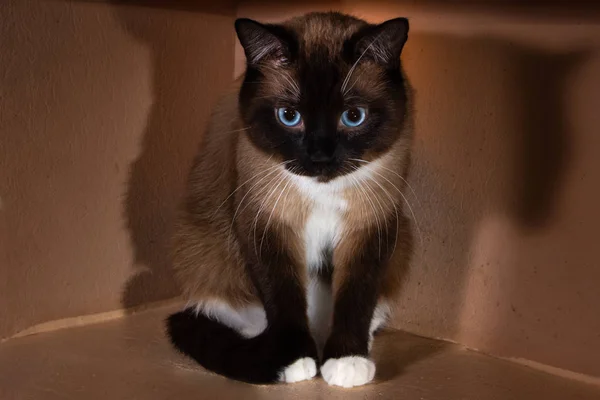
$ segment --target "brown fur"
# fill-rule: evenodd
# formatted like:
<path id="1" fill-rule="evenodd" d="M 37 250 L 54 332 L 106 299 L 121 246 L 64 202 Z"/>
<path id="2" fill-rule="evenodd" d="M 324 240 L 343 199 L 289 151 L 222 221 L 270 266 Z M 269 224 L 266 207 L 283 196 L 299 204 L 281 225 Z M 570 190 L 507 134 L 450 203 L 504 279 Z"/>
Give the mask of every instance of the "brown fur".
<path id="1" fill-rule="evenodd" d="M 237 83 L 233 91 L 225 96 L 214 114 L 203 144 L 204 156 L 195 162 L 189 179 L 188 192 L 179 220 L 174 238 L 173 257 L 174 267 L 186 299 L 193 301 L 217 298 L 235 307 L 259 302 L 254 288 L 247 275 L 237 239 L 232 228 L 232 218 L 237 210 L 236 222 L 247 221 L 238 230 L 249 234 L 259 247 L 267 223 L 281 234 L 299 265 L 304 265 L 302 233 L 310 207 L 309 201 L 302 196 L 280 169 L 272 169 L 281 161 L 270 158 L 254 146 L 245 136 L 240 119 L 230 117 L 237 114 Z M 412 246 L 406 220 L 401 212 L 405 205 L 397 203 L 398 190 L 404 192 L 406 174 L 410 161 L 408 155 L 412 134 L 412 109 L 409 104 L 403 136 L 383 158 L 383 166 L 376 178 L 362 187 L 349 189 L 343 193 L 349 204 L 344 223 L 346 231 L 345 237 L 337 246 L 334 253 L 335 274 L 334 292 L 345 278 L 344 266 L 348 265 L 356 250 L 364 244 L 365 233 L 378 229 L 376 219 L 385 220 L 398 209 L 400 230 L 392 262 L 381 285 L 381 297 L 391 298 L 397 291 L 401 282 L 402 267 L 406 265 Z M 286 187 L 286 191 L 281 197 L 278 190 Z M 298 273 L 303 281 L 306 274 Z"/>
<path id="2" fill-rule="evenodd" d="M 283 161 L 277 154 L 269 155 L 255 145 L 246 133 L 253 127 L 244 125 L 237 105 L 241 78 L 217 107 L 205 136 L 201 155 L 195 160 L 189 180 L 188 191 L 179 218 L 173 244 L 173 264 L 185 298 L 192 303 L 215 298 L 236 307 L 260 303 L 259 295 L 246 267 L 248 253 L 260 260 L 263 252 L 275 254 L 286 252 L 288 265 L 281 265 L 282 271 L 290 273 L 302 285 L 306 285 L 307 274 L 303 243 L 303 232 L 312 202 L 302 195 L 282 168 L 276 166 Z M 349 204 L 344 217 L 344 236 L 333 251 L 333 291 L 335 295 L 354 272 L 351 268 L 358 253 L 373 240 L 373 235 L 394 234 L 394 251 L 387 253 L 392 262 L 385 262 L 378 289 L 379 299 L 391 299 L 400 287 L 403 273 L 410 256 L 412 244 L 408 221 L 404 215 L 405 179 L 410 162 L 410 147 L 412 139 L 412 91 L 407 87 L 406 112 L 401 118 L 403 129 L 394 143 L 384 151 L 376 149 L 368 150 L 362 158 L 368 162 L 377 160 L 381 165 L 373 179 L 344 191 L 343 196 Z M 361 21 L 334 28 L 317 17 L 311 19 L 293 19 L 285 25 L 303 37 L 301 52 L 309 53 L 317 50 L 332 57 L 341 52 L 341 37 L 348 38 L 365 24 Z M 297 101 L 299 94 L 294 87 L 296 77 L 293 68 L 266 62 L 261 66 L 265 79 L 258 92 L 261 97 L 278 99 L 283 103 Z M 377 85 L 382 70 L 366 58 L 355 70 L 348 84 L 361 92 L 364 97 L 376 99 L 385 88 Z M 381 246 L 391 246 L 385 237 Z M 362 168 L 372 168 L 370 163 Z"/>
<path id="3" fill-rule="evenodd" d="M 235 162 L 235 152 L 241 126 L 238 119 L 230 117 L 237 114 L 237 93 L 238 82 L 235 89 L 224 97 L 214 113 L 203 143 L 203 155 L 195 160 L 188 182 L 188 191 L 178 221 L 174 237 L 172 256 L 175 273 L 182 288 L 184 298 L 190 301 L 197 301 L 207 299 L 217 299 L 228 302 L 231 306 L 241 306 L 258 302 L 254 288 L 247 276 L 237 242 L 230 228 L 233 204 L 230 194 L 237 186 L 237 170 Z"/>

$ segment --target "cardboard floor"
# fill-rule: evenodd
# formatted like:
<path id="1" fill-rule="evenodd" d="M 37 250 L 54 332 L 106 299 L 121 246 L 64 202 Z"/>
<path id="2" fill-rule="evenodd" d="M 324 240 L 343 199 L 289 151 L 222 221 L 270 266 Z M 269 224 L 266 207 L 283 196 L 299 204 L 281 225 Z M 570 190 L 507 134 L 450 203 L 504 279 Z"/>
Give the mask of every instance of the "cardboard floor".
<path id="1" fill-rule="evenodd" d="M 466 350 L 461 347 L 400 332 L 383 332 L 377 337 L 374 348 L 374 355 L 378 368 L 375 382 L 360 388 L 340 389 L 328 386 L 318 377 L 311 381 L 289 385 L 255 386 L 230 381 L 206 372 L 172 350 L 162 333 L 162 320 L 173 309 L 163 308 L 112 321 L 13 339 L 0 344 L 0 400 L 108 399 L 112 400 L 195 399 L 342 399 L 465 400 L 520 399 L 535 400 L 600 399 L 600 387 L 558 377 L 520 365 Z"/>

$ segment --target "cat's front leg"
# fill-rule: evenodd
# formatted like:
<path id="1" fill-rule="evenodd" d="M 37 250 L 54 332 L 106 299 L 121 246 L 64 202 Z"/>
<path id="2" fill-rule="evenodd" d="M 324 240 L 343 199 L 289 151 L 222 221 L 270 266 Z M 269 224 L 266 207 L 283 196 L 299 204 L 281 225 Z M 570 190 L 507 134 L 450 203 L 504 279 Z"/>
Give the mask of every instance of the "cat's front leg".
<path id="1" fill-rule="evenodd" d="M 304 279 L 305 273 L 301 266 L 280 240 L 278 232 L 271 228 L 265 227 L 261 239 L 260 247 L 250 246 L 247 250 L 248 260 L 247 267 L 252 280 L 263 303 L 268 323 L 267 334 L 263 337 L 269 341 L 269 353 L 264 355 L 266 364 L 277 376 L 279 381 L 288 383 L 311 379 L 316 376 L 318 369 L 318 358 L 316 345 L 310 333 L 307 315 L 306 291 Z"/>
<path id="2" fill-rule="evenodd" d="M 347 388 L 366 384 L 374 378 L 376 368 L 374 363 L 369 357 L 374 323 L 380 319 L 378 303 L 381 280 L 387 266 L 390 252 L 389 239 L 376 233 L 343 244 L 335 250 L 339 252 L 334 259 L 333 289 L 334 293 L 334 311 L 332 329 L 324 349 L 321 373 L 324 379 L 328 384 Z M 357 252 L 351 249 L 362 249 Z"/>

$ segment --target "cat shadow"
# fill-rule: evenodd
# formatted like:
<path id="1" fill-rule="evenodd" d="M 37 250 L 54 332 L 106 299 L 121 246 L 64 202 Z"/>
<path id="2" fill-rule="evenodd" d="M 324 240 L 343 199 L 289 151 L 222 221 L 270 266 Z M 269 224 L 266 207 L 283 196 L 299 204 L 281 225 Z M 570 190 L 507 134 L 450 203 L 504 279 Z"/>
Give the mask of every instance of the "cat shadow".
<path id="1" fill-rule="evenodd" d="M 572 146 L 569 136 L 570 123 L 565 115 L 566 103 L 565 96 L 568 89 L 568 79 L 577 68 L 589 58 L 590 51 L 574 50 L 563 53 L 535 52 L 529 51 L 518 51 L 514 61 L 519 66 L 514 77 L 518 82 L 523 82 L 525 88 L 515 100 L 515 107 L 520 123 L 513 137 L 518 151 L 514 171 L 514 183 L 512 200 L 510 210 L 514 220 L 524 229 L 541 229 L 551 217 L 564 182 L 564 176 L 571 162 Z"/>
<path id="2" fill-rule="evenodd" d="M 472 310 L 489 315 L 486 320 L 494 320 L 497 326 L 504 326 L 502 309 L 515 298 L 531 291 L 519 286 L 520 295 L 511 289 L 502 291 L 497 300 L 500 309 L 478 309 L 464 301 L 472 301 L 469 284 L 477 277 L 509 279 L 513 282 L 530 282 L 517 277 L 527 275 L 529 270 L 495 271 L 501 265 L 496 254 L 482 254 L 486 263 L 473 266 L 474 252 L 487 251 L 477 247 L 482 223 L 491 218 L 501 218 L 521 232 L 542 231 L 549 228 L 555 218 L 558 200 L 566 188 L 566 175 L 573 162 L 572 122 L 568 116 L 567 92 L 573 76 L 592 53 L 588 48 L 550 49 L 499 37 L 432 34 L 415 34 L 407 46 L 408 75 L 412 76 L 418 97 L 420 87 L 438 88 L 439 98 L 417 98 L 417 115 L 415 149 L 409 181 L 420 199 L 421 206 L 414 207 L 424 238 L 421 246 L 416 238 L 415 258 L 403 284 L 405 292 L 398 306 L 400 310 L 395 327 L 425 335 L 465 339 L 474 336 L 472 322 L 465 310 Z M 497 338 L 489 337 L 485 342 L 492 343 Z M 492 281 L 490 285 L 507 284 Z"/>
<path id="3" fill-rule="evenodd" d="M 389 329 L 386 329 L 376 333 L 372 353 L 371 355 L 377 367 L 376 377 L 376 381 L 381 382 L 391 381 L 400 375 L 409 368 L 440 353 L 450 345 L 448 343 L 419 337 L 410 334 Z"/>
<path id="4" fill-rule="evenodd" d="M 189 169 L 216 98 L 233 79 L 233 60 L 228 52 L 220 51 L 215 47 L 226 46 L 233 49 L 233 9 L 228 5 L 176 2 L 167 10 L 162 3 L 146 7 L 143 13 L 138 12 L 141 5 L 133 7 L 115 2 L 113 12 L 125 31 L 148 48 L 151 64 L 153 101 L 147 119 L 147 124 L 141 143 L 139 157 L 131 164 L 124 201 L 124 212 L 134 252 L 134 272 L 123 289 L 121 301 L 124 309 L 134 309 L 145 304 L 173 298 L 180 293 L 169 258 L 169 240 Z M 211 58 L 210 64 L 205 60 L 209 53 Z"/>

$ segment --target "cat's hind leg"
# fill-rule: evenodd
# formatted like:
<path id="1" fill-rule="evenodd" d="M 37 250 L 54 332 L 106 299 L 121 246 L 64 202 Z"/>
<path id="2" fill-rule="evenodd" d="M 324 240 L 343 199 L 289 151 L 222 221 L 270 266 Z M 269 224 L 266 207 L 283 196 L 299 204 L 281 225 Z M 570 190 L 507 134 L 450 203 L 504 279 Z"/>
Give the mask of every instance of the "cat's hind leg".
<path id="1" fill-rule="evenodd" d="M 221 300 L 213 299 L 199 302 L 192 308 L 198 313 L 202 313 L 208 317 L 223 324 L 233 329 L 246 338 L 252 338 L 257 336 L 265 330 L 267 326 L 267 321 L 264 309 L 261 304 L 251 304 L 246 306 L 234 308 L 226 302 Z"/>
<path id="2" fill-rule="evenodd" d="M 257 336 L 263 332 L 267 327 L 266 313 L 262 305 L 254 304 L 239 308 L 234 308 L 225 302 L 217 300 L 199 302 L 195 307 L 196 313 L 202 313 L 210 318 L 223 324 L 233 329 L 246 338 L 252 338 Z M 313 378 L 317 372 L 317 366 L 315 360 L 309 357 L 297 359 L 294 363 L 280 370 L 278 381 L 290 383 Z M 273 342 L 273 347 L 277 344 Z"/>

